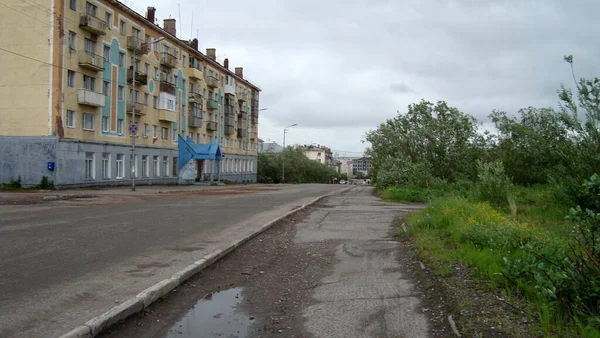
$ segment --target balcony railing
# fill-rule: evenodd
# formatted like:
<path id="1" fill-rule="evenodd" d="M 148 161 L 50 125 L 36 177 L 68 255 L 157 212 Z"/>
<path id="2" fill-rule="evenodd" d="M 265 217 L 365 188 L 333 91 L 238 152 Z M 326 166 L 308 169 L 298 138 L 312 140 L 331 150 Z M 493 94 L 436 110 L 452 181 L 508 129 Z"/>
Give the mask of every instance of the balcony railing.
<path id="1" fill-rule="evenodd" d="M 225 125 L 224 128 L 224 134 L 231 135 L 235 133 L 235 127 L 231 125 Z"/>
<path id="2" fill-rule="evenodd" d="M 217 129 L 217 122 L 213 121 L 207 121 L 206 126 L 207 131 L 216 131 Z"/>
<path id="3" fill-rule="evenodd" d="M 161 55 L 161 64 L 170 68 L 175 68 L 177 65 L 177 58 L 173 55 L 169 53 L 163 52 Z"/>
<path id="4" fill-rule="evenodd" d="M 176 88 L 175 84 L 165 80 L 161 80 L 160 85 L 160 90 L 161 92 L 165 92 L 170 94 L 175 95 L 176 89 Z"/>
<path id="5" fill-rule="evenodd" d="M 214 76 L 210 75 L 206 75 L 208 76 L 205 76 L 205 81 L 208 87 L 215 88 L 219 87 L 219 83 L 218 79 Z"/>
<path id="6" fill-rule="evenodd" d="M 169 110 L 165 109 L 159 109 L 158 119 L 161 121 L 172 122 L 176 122 L 177 117 L 177 113 L 174 111 Z"/>
<path id="7" fill-rule="evenodd" d="M 128 36 L 127 39 L 127 49 L 130 50 L 134 51 L 134 53 L 138 55 L 140 54 L 144 54 L 148 53 L 149 49 L 149 44 L 144 41 L 138 37 L 134 36 Z"/>
<path id="8" fill-rule="evenodd" d="M 80 104 L 98 107 L 103 107 L 105 104 L 105 95 L 86 89 L 78 89 L 78 103 Z"/>
<path id="9" fill-rule="evenodd" d="M 192 115 L 192 113 L 190 113 L 188 117 L 188 126 L 191 127 L 201 127 L 203 122 L 201 117 Z"/>
<path id="10" fill-rule="evenodd" d="M 98 18 L 92 15 L 88 14 L 82 14 L 80 18 L 80 28 L 94 34 L 101 35 L 105 35 L 107 30 L 107 26 L 105 22 Z"/>
<path id="11" fill-rule="evenodd" d="M 104 58 L 100 56 L 93 53 L 90 53 L 86 51 L 80 51 L 78 57 L 78 62 L 81 67 L 85 67 L 96 71 L 100 71 L 104 70 Z"/>
<path id="12" fill-rule="evenodd" d="M 218 104 L 216 100 L 210 99 L 208 99 L 207 102 L 207 108 L 213 110 L 217 109 L 218 108 Z"/>
<path id="13" fill-rule="evenodd" d="M 201 70 L 194 67 L 189 67 L 186 71 L 188 77 L 193 80 L 198 81 L 202 80 L 203 76 L 203 72 Z"/>
<path id="14" fill-rule="evenodd" d="M 143 103 L 137 102 L 131 103 L 133 102 L 127 102 L 126 108 L 126 112 L 130 114 L 132 114 L 132 113 L 135 108 L 135 111 L 136 115 L 146 115 L 146 107 Z"/>
<path id="15" fill-rule="evenodd" d="M 259 137 L 257 137 L 257 132 L 250 132 L 250 139 L 255 140 Z"/>
<path id="16" fill-rule="evenodd" d="M 249 98 L 249 95 L 247 91 L 239 91 L 235 93 L 238 100 L 239 101 L 247 102 Z"/>
<path id="17" fill-rule="evenodd" d="M 147 85 L 148 79 L 148 75 L 141 72 L 137 71 L 135 73 L 135 79 L 136 85 Z M 131 83 L 133 79 L 133 69 L 128 69 L 127 72 L 127 79 L 128 83 Z"/>
<path id="18" fill-rule="evenodd" d="M 203 101 L 203 97 L 200 91 L 200 88 L 193 88 L 195 89 L 190 89 L 189 94 L 189 98 L 191 102 L 200 103 L 204 102 Z"/>
<path id="19" fill-rule="evenodd" d="M 229 116 L 225 116 L 224 120 L 224 124 L 227 126 L 232 126 L 232 128 L 235 124 L 235 119 L 233 115 L 227 115 Z"/>
<path id="20" fill-rule="evenodd" d="M 248 136 L 248 131 L 244 128 L 238 128 L 237 131 L 237 137 L 240 138 L 247 138 Z"/>
<path id="21" fill-rule="evenodd" d="M 258 124 L 258 116 L 256 116 L 252 115 L 251 118 L 251 123 L 254 124 Z"/>

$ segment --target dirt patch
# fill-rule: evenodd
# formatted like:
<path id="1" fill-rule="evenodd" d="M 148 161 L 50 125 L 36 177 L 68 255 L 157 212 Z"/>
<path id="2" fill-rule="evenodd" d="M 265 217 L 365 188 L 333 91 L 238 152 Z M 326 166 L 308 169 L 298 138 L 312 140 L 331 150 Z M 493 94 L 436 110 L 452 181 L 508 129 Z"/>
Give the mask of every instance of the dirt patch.
<path id="1" fill-rule="evenodd" d="M 300 311 L 312 303 L 311 293 L 322 278 L 331 273 L 336 262 L 335 249 L 340 241 L 329 241 L 300 244 L 294 243 L 297 223 L 309 215 L 311 211 L 322 206 L 322 202 L 280 222 L 267 231 L 252 239 L 230 254 L 195 276 L 141 313 L 135 315 L 104 333 L 99 337 L 165 337 L 181 317 L 196 306 L 200 300 L 212 299 L 214 295 L 234 289 L 241 290 L 240 299 L 237 309 L 244 312 L 253 322 L 243 336 L 258 337 L 311 337 L 303 329 L 304 322 Z M 219 332 L 202 332 L 203 337 L 209 336 L 220 337 Z"/>

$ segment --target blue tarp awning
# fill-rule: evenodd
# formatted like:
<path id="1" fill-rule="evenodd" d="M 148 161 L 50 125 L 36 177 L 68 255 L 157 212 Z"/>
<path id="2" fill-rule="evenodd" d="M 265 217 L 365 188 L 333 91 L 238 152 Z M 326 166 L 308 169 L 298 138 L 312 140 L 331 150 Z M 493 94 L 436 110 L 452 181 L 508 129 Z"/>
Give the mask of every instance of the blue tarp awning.
<path id="1" fill-rule="evenodd" d="M 221 150 L 219 145 L 218 140 L 214 139 L 212 143 L 202 144 L 195 144 L 189 137 L 187 141 L 179 135 L 178 138 L 178 148 L 179 152 L 178 169 L 181 170 L 191 159 L 198 160 L 221 160 L 222 156 Z"/>

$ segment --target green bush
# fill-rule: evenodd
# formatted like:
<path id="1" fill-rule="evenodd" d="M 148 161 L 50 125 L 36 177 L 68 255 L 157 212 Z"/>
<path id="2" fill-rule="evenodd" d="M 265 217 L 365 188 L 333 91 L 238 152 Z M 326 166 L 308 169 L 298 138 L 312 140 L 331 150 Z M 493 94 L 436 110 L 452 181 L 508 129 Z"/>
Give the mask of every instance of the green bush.
<path id="1" fill-rule="evenodd" d="M 510 179 L 506 176 L 502 162 L 492 162 L 486 163 L 478 161 L 477 165 L 478 175 L 478 181 L 477 185 L 480 199 L 489 202 L 494 206 L 499 207 L 503 207 L 508 205 L 508 198 L 511 194 L 512 186 Z"/>
<path id="2" fill-rule="evenodd" d="M 22 188 L 21 179 L 20 175 L 17 180 L 11 180 L 9 184 L 9 188 L 14 189 L 18 189 Z"/>
<path id="3" fill-rule="evenodd" d="M 42 176 L 40 182 L 36 188 L 44 190 L 54 190 L 55 188 L 52 180 L 51 182 L 47 176 Z"/>
<path id="4" fill-rule="evenodd" d="M 444 192 L 437 190 L 416 189 L 406 188 L 388 188 L 381 193 L 381 197 L 386 200 L 396 202 L 408 202 L 425 203 L 430 201 L 434 198 L 442 195 Z"/>

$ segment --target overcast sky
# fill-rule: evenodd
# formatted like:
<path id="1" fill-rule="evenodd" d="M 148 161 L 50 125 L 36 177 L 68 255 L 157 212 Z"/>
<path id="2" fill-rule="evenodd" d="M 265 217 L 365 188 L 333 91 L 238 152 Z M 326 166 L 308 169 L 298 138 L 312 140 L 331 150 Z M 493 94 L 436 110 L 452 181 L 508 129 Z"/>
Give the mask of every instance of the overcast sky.
<path id="1" fill-rule="evenodd" d="M 282 143 L 284 126 L 298 123 L 287 135 L 286 143 L 320 143 L 340 151 L 362 152 L 366 145 L 361 142 L 366 132 L 422 98 L 432 101 L 443 100 L 484 122 L 493 108 L 513 113 L 520 108 L 530 106 L 545 107 L 558 105 L 556 91 L 561 83 L 572 85 L 570 69 L 563 59 L 564 54 L 574 54 L 577 77 L 599 76 L 594 62 L 600 57 L 600 21 L 596 19 L 600 11 L 600 1 L 526 0 L 331 0 L 327 1 L 305 0 L 210 1 L 202 0 L 182 0 L 178 2 L 162 0 L 126 0 L 127 4 L 144 13 L 147 6 L 155 6 L 160 23 L 170 16 L 177 19 L 178 37 L 186 39 L 198 37 L 200 49 L 215 47 L 220 60 L 229 58 L 231 67 L 244 67 L 244 74 L 263 89 L 260 100 L 261 108 L 269 108 L 260 115 L 259 137 Z"/>

